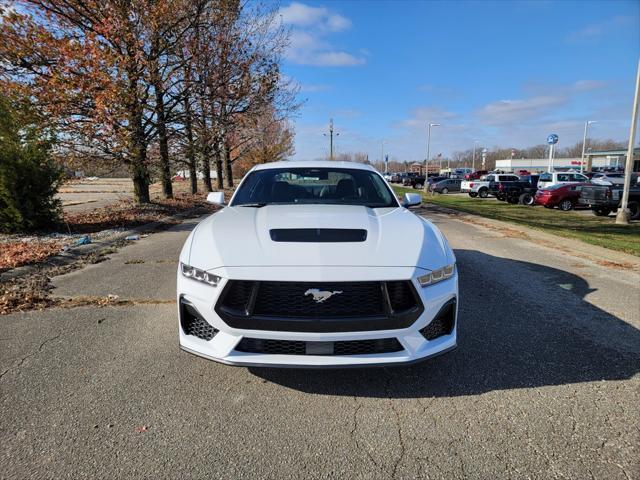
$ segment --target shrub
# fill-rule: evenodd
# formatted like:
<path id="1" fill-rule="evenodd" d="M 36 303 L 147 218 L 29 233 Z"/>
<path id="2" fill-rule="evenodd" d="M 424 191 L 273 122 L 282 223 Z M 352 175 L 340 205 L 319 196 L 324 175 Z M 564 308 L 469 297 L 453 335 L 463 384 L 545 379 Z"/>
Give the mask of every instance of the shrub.
<path id="1" fill-rule="evenodd" d="M 54 163 L 50 156 L 50 143 L 38 136 L 32 126 L 22 124 L 18 121 L 19 115 L 10 109 L 7 102 L 0 101 L 0 117 L 4 118 L 0 125 L 0 232 L 18 232 L 48 229 L 55 226 L 59 223 L 61 206 L 55 195 L 62 177 L 62 172 Z"/>

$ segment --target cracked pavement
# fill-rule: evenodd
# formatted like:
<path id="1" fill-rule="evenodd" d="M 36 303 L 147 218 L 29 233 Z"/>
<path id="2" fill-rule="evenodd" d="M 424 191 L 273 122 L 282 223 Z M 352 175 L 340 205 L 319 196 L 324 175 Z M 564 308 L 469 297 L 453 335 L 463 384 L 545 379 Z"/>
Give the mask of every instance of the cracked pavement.
<path id="1" fill-rule="evenodd" d="M 425 478 L 640 478 L 640 267 L 604 267 L 597 254 L 573 256 L 565 249 L 542 245 L 446 215 L 426 212 L 446 234 L 458 258 L 461 296 L 458 350 L 412 367 L 359 370 L 287 370 L 227 367 L 179 351 L 174 297 L 176 261 L 182 243 L 195 222 L 189 221 L 125 247 L 103 262 L 54 278 L 55 296 L 99 298 L 112 294 L 131 302 L 100 307 L 52 308 L 0 317 L 0 478 L 346 478 L 350 479 Z"/>

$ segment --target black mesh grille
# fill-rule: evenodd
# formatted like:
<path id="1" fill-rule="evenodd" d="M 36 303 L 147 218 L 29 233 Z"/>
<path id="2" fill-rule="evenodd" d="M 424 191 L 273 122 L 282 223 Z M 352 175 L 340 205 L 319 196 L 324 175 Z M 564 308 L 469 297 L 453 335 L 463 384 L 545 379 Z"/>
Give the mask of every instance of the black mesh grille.
<path id="1" fill-rule="evenodd" d="M 226 323 L 235 328 L 284 331 L 341 332 L 405 328 L 411 325 L 424 310 L 411 281 L 365 282 L 291 282 L 228 280 L 214 310 Z"/>
<path id="2" fill-rule="evenodd" d="M 452 300 L 443 306 L 432 322 L 420 330 L 420 333 L 428 340 L 432 340 L 441 336 L 451 334 L 455 324 L 455 320 L 456 304 L 455 300 Z"/>
<path id="3" fill-rule="evenodd" d="M 314 283 L 266 282 L 260 284 L 253 311 L 254 315 L 265 315 L 270 316 L 327 318 L 380 315 L 384 313 L 384 306 L 381 288 L 378 282 L 369 282 L 353 283 L 346 285 L 340 282 L 330 283 L 323 283 L 321 287 Z M 320 295 L 324 292 L 331 297 L 317 303 L 313 294 Z"/>
<path id="4" fill-rule="evenodd" d="M 212 340 L 219 331 L 212 326 L 202 318 L 193 306 L 185 303 L 181 303 L 181 317 L 180 319 L 182 328 L 185 334 L 192 335 L 207 341 Z"/>
<path id="5" fill-rule="evenodd" d="M 411 286 L 408 282 L 402 281 L 391 281 L 386 283 L 388 293 L 392 309 L 395 311 L 401 311 L 409 309 L 415 306 L 415 298 L 412 291 Z"/>
<path id="6" fill-rule="evenodd" d="M 392 338 L 368 340 L 325 342 L 323 344 L 333 343 L 333 352 L 323 353 L 307 353 L 307 344 L 312 342 L 280 340 L 267 340 L 244 337 L 239 343 L 235 350 L 240 352 L 264 354 L 301 355 L 353 355 L 376 354 L 398 352 L 404 350 L 396 338 Z"/>

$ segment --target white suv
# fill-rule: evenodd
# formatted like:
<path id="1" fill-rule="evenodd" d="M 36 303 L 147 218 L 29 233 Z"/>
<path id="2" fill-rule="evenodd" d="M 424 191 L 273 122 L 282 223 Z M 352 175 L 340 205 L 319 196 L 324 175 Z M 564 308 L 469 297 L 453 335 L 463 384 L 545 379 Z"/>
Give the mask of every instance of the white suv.
<path id="1" fill-rule="evenodd" d="M 589 179 L 588 177 L 579 173 L 567 172 L 545 172 L 540 175 L 537 187 L 539 189 L 543 189 L 553 185 L 579 183 L 588 183 Z"/>
<path id="2" fill-rule="evenodd" d="M 455 255 L 436 226 L 405 208 L 422 202 L 419 194 L 406 194 L 403 206 L 379 173 L 369 166 L 353 163 L 327 162 L 279 162 L 254 167 L 242 181 L 228 206 L 201 222 L 189 236 L 180 255 L 177 288 L 180 347 L 186 351 L 231 365 L 331 367 L 408 363 L 443 353 L 456 347 L 458 284 Z M 210 201 L 222 203 L 221 192 L 210 194 Z"/>

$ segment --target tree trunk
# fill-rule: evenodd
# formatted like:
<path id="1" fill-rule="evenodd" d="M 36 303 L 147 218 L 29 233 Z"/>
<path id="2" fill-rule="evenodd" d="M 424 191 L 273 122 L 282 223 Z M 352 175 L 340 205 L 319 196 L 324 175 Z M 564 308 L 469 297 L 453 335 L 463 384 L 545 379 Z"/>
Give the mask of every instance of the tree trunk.
<path id="1" fill-rule="evenodd" d="M 220 191 L 224 188 L 223 169 L 223 164 L 221 156 L 220 142 L 216 141 L 214 144 L 214 158 L 216 170 L 217 182 L 217 186 Z"/>
<path id="2" fill-rule="evenodd" d="M 150 196 L 149 189 L 150 179 L 146 161 L 147 148 L 143 122 L 143 115 L 142 108 L 136 95 L 136 86 L 135 79 L 131 79 L 130 84 L 132 95 L 132 101 L 129 110 L 131 134 L 129 144 L 130 169 L 134 186 L 134 198 L 137 203 L 150 203 Z"/>
<path id="3" fill-rule="evenodd" d="M 222 158 L 224 166 L 226 182 L 228 187 L 233 187 L 233 180 L 232 165 L 230 159 L 230 153 L 226 139 L 227 138 L 223 138 L 222 143 Z"/>
<path id="4" fill-rule="evenodd" d="M 164 90 L 158 76 L 156 74 L 154 84 L 156 100 L 156 115 L 159 146 L 161 165 L 161 177 L 163 196 L 168 199 L 173 198 L 173 191 L 171 177 L 171 171 L 168 147 L 168 143 L 166 123 L 166 115 L 164 101 Z"/>
<path id="5" fill-rule="evenodd" d="M 187 149 L 186 156 L 189 170 L 191 193 L 196 194 L 198 190 L 197 183 L 197 169 L 195 151 L 190 104 L 188 96 L 185 96 L 184 100 L 185 118 L 185 126 L 187 141 Z"/>

